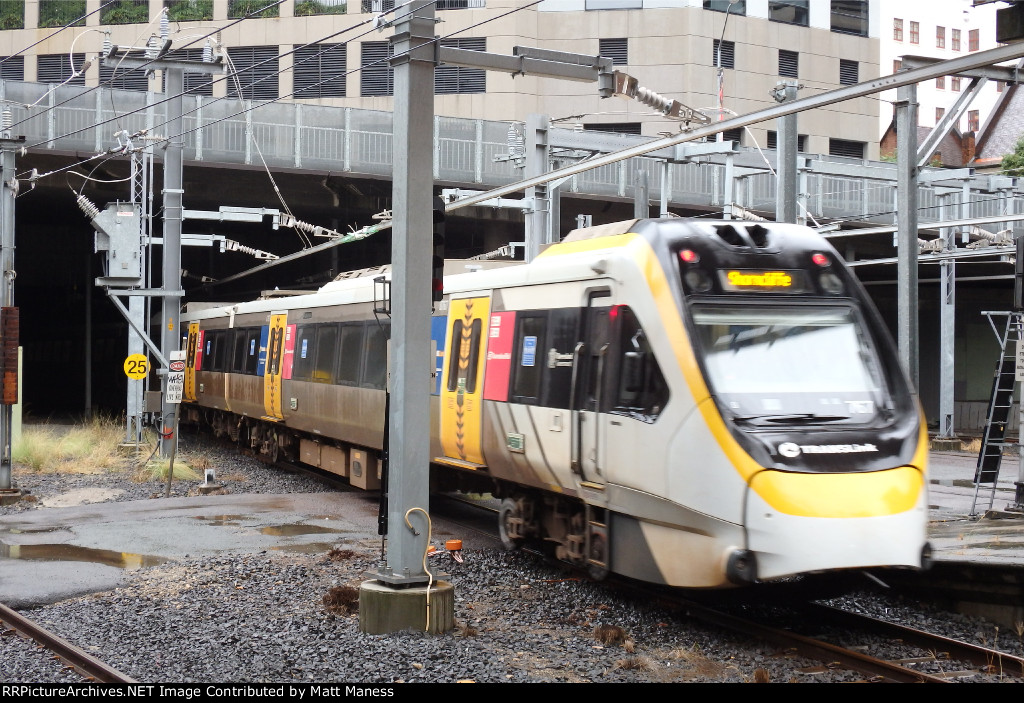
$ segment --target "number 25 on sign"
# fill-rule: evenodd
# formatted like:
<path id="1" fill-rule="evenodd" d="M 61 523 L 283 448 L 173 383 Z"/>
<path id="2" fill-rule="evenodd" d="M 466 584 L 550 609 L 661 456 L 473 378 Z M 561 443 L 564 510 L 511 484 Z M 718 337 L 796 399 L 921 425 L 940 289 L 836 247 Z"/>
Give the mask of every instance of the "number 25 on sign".
<path id="1" fill-rule="evenodd" d="M 132 379 L 142 379 L 148 374 L 149 368 L 149 363 L 145 355 L 141 354 L 132 354 L 127 357 L 124 363 L 124 370 L 127 376 Z"/>

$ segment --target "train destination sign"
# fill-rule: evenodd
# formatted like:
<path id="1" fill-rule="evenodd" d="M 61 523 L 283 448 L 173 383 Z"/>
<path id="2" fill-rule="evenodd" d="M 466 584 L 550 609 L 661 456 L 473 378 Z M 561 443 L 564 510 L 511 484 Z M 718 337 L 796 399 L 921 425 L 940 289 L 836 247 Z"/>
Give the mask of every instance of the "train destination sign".
<path id="1" fill-rule="evenodd" d="M 801 293 L 806 291 L 804 272 L 800 271 L 731 269 L 719 271 L 720 282 L 724 290 L 733 292 L 754 290 L 793 293 Z"/>

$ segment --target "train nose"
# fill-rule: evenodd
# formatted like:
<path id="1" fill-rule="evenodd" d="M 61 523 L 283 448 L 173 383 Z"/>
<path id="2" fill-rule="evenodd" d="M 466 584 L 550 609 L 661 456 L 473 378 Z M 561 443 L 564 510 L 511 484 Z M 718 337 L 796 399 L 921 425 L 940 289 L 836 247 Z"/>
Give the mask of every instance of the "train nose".
<path id="1" fill-rule="evenodd" d="M 726 567 L 726 576 L 729 582 L 738 585 L 749 585 L 755 583 L 757 579 L 757 562 L 755 553 L 749 550 L 743 549 L 735 549 L 729 554 Z"/>

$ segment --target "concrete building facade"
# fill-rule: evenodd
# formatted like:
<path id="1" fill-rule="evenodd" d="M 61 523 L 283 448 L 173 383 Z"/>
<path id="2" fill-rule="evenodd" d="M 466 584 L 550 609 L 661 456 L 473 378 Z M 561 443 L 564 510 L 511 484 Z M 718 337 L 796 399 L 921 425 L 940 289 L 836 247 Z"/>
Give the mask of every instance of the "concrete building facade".
<path id="1" fill-rule="evenodd" d="M 798 82 L 801 94 L 826 91 L 879 76 L 880 0 L 548 0 L 532 5 L 512 0 L 439 0 L 437 34 L 446 45 L 510 55 L 516 45 L 614 58 L 615 68 L 636 77 L 640 85 L 717 119 L 719 114 L 743 114 L 774 104 L 772 90 L 784 79 Z M 299 100 L 331 105 L 382 110 L 392 110 L 390 70 L 386 64 L 394 0 L 235 0 L 119 0 L 110 6 L 98 0 L 24 0 L 22 28 L 0 30 L 0 77 L 16 80 L 113 85 L 160 92 L 160 73 L 148 78 L 120 73 L 96 60 L 106 37 L 113 45 L 140 47 L 160 32 L 159 17 L 166 4 L 172 17 L 196 17 L 190 21 L 171 20 L 168 33 L 174 50 L 200 55 L 205 42 L 201 37 L 213 33 L 240 73 L 207 86 L 190 85 L 211 95 L 269 100 Z M 437 69 L 435 84 L 437 114 L 519 123 L 534 112 L 580 128 L 654 135 L 679 130 L 680 124 L 634 100 L 598 97 L 596 85 L 448 66 Z M 879 100 L 865 97 L 800 116 L 801 148 L 807 152 L 878 159 Z M 764 124 L 730 136 L 746 146 L 774 146 L 774 124 Z M 66 17 L 87 16 L 80 24 L 58 31 Z M 53 2 L 64 6 L 62 17 L 54 17 Z M 77 16 L 67 7 L 80 5 L 83 11 Z M 263 7 L 261 15 L 239 19 Z"/>

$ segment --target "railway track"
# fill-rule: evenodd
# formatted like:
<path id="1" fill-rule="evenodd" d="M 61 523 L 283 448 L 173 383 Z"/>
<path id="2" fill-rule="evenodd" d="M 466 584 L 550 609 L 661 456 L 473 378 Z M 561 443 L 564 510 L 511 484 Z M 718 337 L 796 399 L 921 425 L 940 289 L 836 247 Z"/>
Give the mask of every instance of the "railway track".
<path id="1" fill-rule="evenodd" d="M 779 656 L 819 661 L 821 667 L 801 670 L 811 681 L 815 673 L 830 669 L 844 669 L 857 674 L 851 680 L 856 682 L 945 683 L 968 680 L 981 682 L 1024 681 L 1024 658 L 863 614 L 811 602 L 795 601 L 782 608 L 740 608 L 733 612 L 682 597 L 677 593 L 609 577 L 609 584 L 616 588 L 632 591 L 637 598 L 651 599 L 671 611 L 739 635 L 771 644 Z M 497 540 L 496 523 L 477 520 L 466 521 L 467 506 L 489 513 L 495 512 L 492 507 L 446 495 L 443 503 L 435 503 L 435 507 L 444 506 L 446 517 L 476 531 L 490 530 L 489 535 Z M 812 622 L 813 626 L 797 632 L 796 624 Z"/>
<path id="2" fill-rule="evenodd" d="M 81 676 L 84 682 L 95 683 L 123 683 L 132 684 L 136 681 L 106 664 L 4 605 L 0 604 L 0 633 L 4 636 L 20 636 L 30 640 L 47 649 L 66 669 L 73 670 Z"/>

